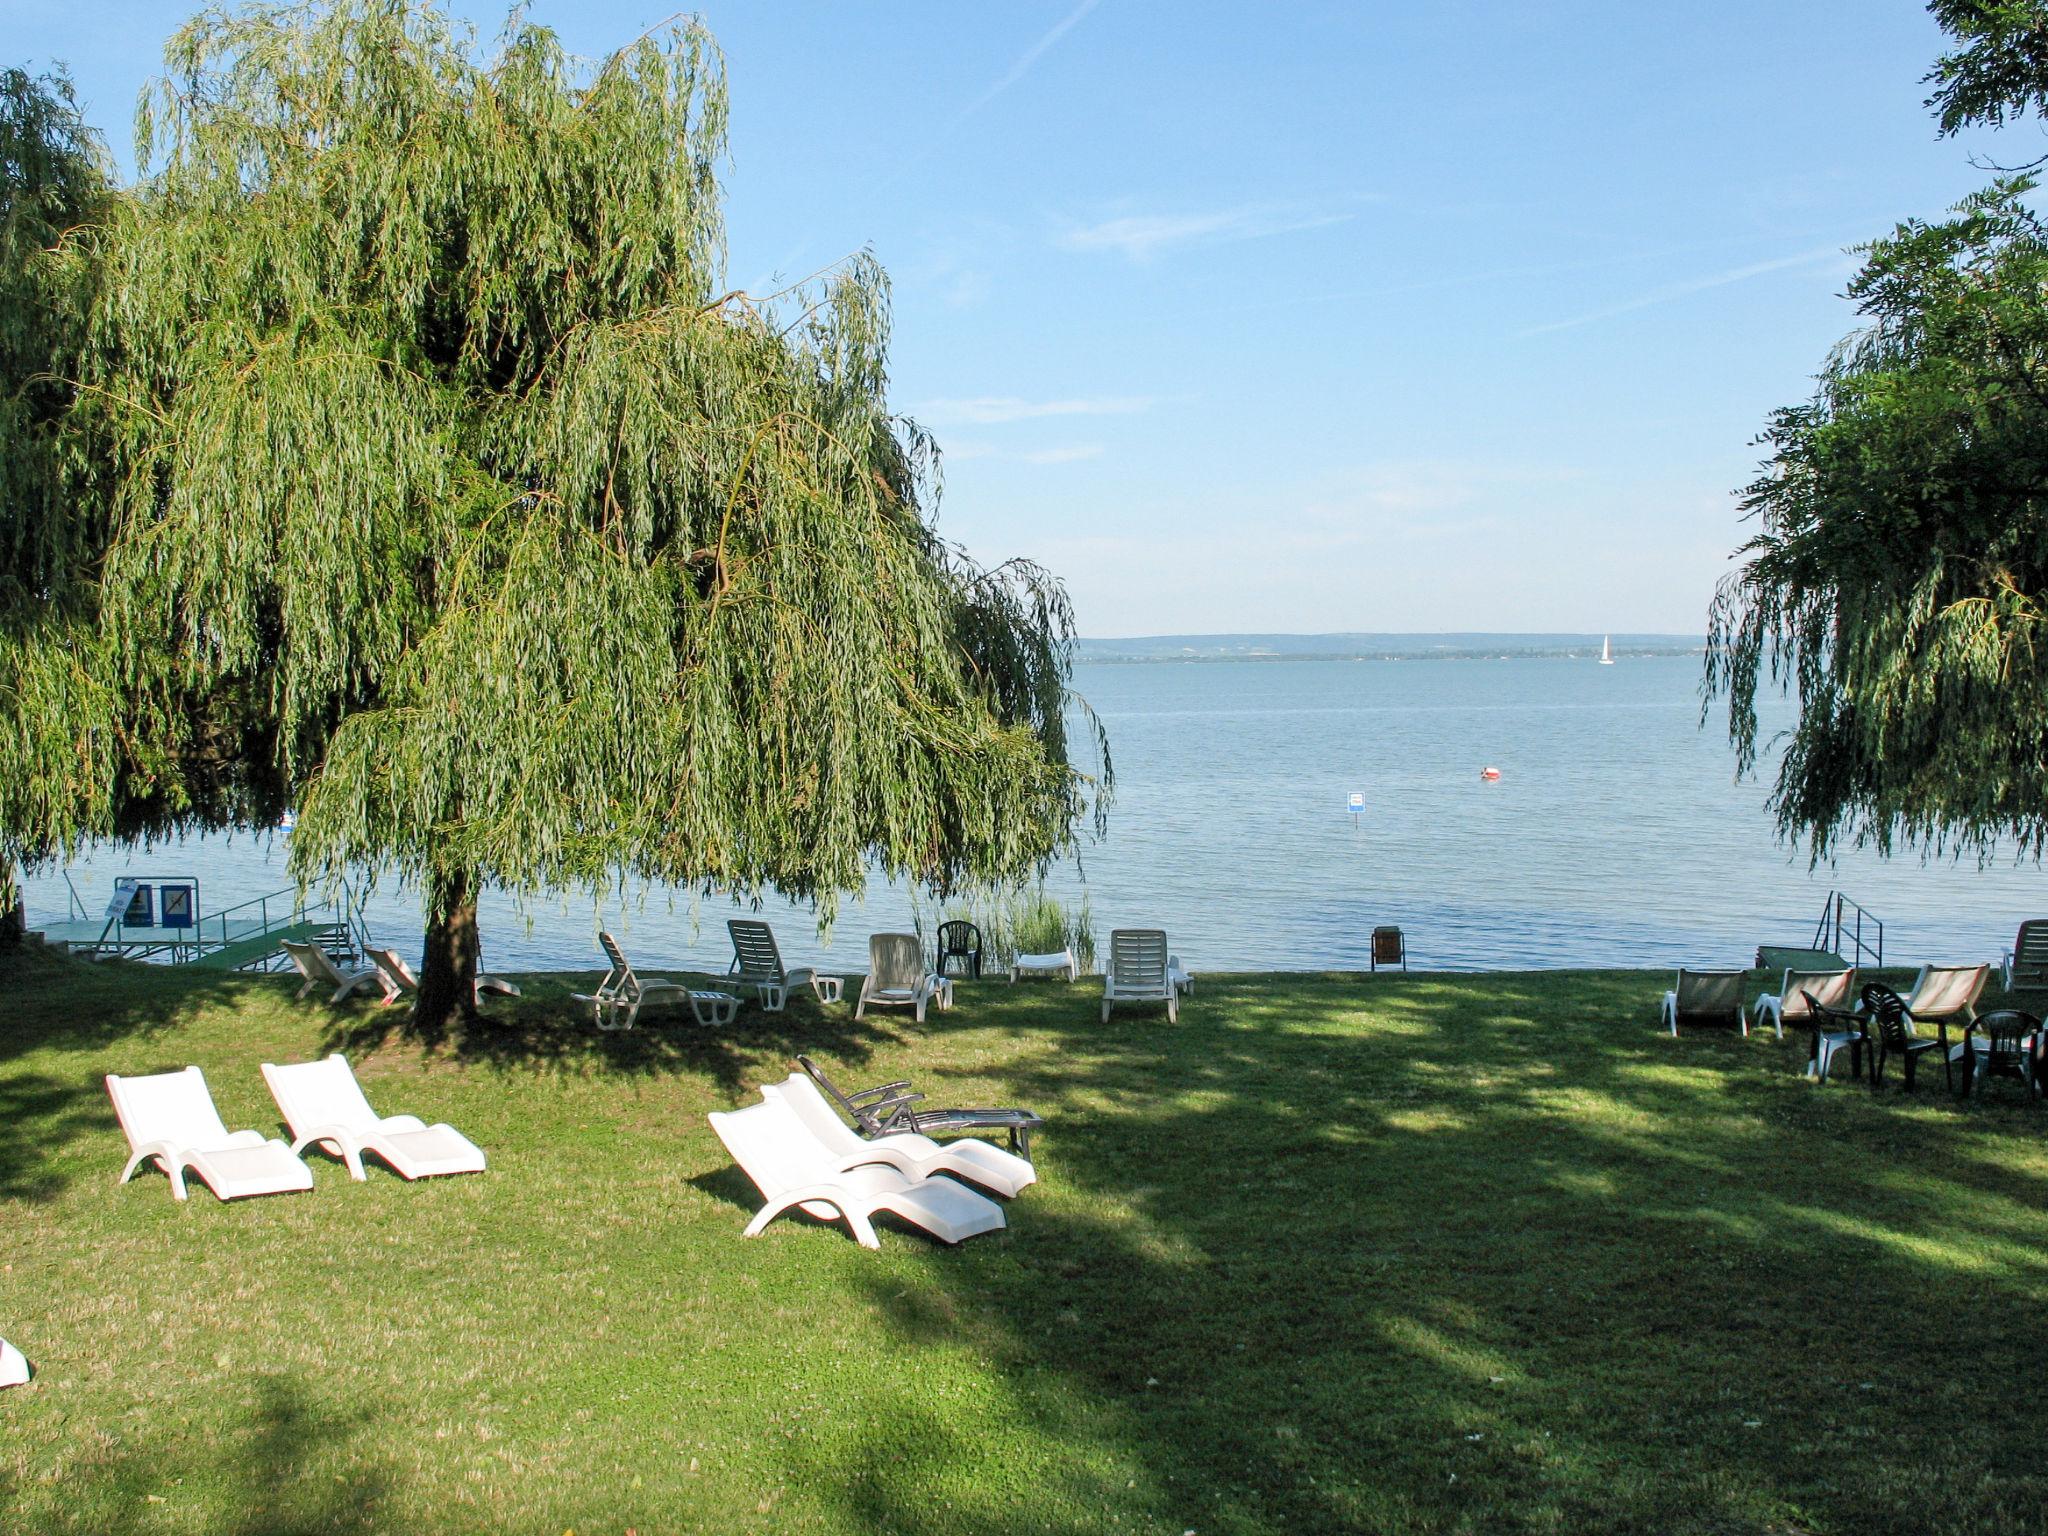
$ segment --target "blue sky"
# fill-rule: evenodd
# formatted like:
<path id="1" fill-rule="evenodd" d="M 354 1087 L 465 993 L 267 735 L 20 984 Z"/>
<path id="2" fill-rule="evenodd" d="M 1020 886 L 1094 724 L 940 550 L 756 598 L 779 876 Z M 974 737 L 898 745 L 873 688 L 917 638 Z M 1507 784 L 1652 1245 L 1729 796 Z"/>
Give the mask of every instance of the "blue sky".
<path id="1" fill-rule="evenodd" d="M 1909 215 L 1932 216 L 1988 179 L 1970 152 L 2025 158 L 2046 147 L 2033 124 L 1958 143 L 1936 141 L 1920 80 L 1946 41 L 1916 0 L 1727 0 L 1710 7 L 1510 0 L 1245 6 L 1151 0 L 708 5 L 731 74 L 730 278 L 757 292 L 871 246 L 895 279 L 894 398 L 947 448 L 942 530 L 984 559 L 1029 554 L 1068 580 L 1085 633 L 1360 630 L 1695 631 L 1743 530 L 1731 492 L 1752 476 L 1767 411 L 1804 397 L 1827 348 L 1851 327 L 1845 249 Z M 133 99 L 187 5 L 125 0 L 0 0 L 7 22 L 0 62 L 69 62 L 92 117 L 126 155 Z M 667 12 L 632 0 L 533 0 L 528 13 L 589 55 L 621 45 Z M 461 0 L 452 8 L 494 30 L 503 8 Z"/>

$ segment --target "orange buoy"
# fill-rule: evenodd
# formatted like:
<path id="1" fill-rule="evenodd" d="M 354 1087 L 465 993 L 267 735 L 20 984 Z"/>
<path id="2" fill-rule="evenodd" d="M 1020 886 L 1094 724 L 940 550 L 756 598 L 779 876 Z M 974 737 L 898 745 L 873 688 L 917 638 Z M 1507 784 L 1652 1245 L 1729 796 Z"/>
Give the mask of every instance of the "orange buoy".
<path id="1" fill-rule="evenodd" d="M 1501 771 L 1496 767 L 1490 765 L 1482 768 L 1480 775 L 1481 779 L 1488 782 L 1497 781 L 1501 778 Z"/>

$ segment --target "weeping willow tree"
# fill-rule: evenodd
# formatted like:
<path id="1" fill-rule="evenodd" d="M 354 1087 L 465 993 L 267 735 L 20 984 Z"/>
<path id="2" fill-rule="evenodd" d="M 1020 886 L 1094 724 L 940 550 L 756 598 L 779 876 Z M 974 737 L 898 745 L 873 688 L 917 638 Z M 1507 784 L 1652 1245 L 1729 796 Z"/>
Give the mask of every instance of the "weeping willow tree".
<path id="1" fill-rule="evenodd" d="M 1945 222 L 1908 221 L 1870 247 L 1848 294 L 1868 323 L 1830 356 L 1811 402 L 1775 413 L 1762 440 L 1772 452 L 1742 503 L 1760 522 L 1711 608 L 1706 678 L 1709 701 L 1724 694 L 1742 771 L 1758 759 L 1757 693 L 1768 684 L 1793 692 L 1798 707 L 1771 800 L 1782 834 L 1807 840 L 1817 861 L 1841 843 L 1989 854 L 2003 841 L 2038 859 L 2048 847 L 2048 257 L 2048 228 L 2030 207 L 2032 180 L 2007 178 L 1959 205 Z M 1942 135 L 1973 125 L 1996 127 L 2036 115 L 2048 100 L 2048 5 L 2041 0 L 1931 0 L 1928 9 L 1959 45 L 1927 76 Z"/>
<path id="2" fill-rule="evenodd" d="M 51 647 L 52 639 L 90 644 L 89 559 L 94 544 L 83 522 L 71 516 L 70 493 L 76 483 L 65 458 L 63 424 L 74 395 L 66 381 L 76 370 L 91 293 L 92 231 L 112 196 L 103 150 L 79 115 L 69 78 L 0 70 L 0 763 L 10 768 L 28 761 L 27 741 L 67 713 L 22 686 L 26 653 Z M 18 807 L 49 790 L 47 785 L 4 774 L 0 820 L 0 943 L 17 939 L 22 921 L 14 870 L 29 850 L 19 834 L 39 817 Z M 57 671 L 48 679 L 62 691 L 76 685 L 76 674 Z M 41 744 L 62 759 L 62 741 L 52 736 Z"/>
<path id="3" fill-rule="evenodd" d="M 36 770 L 72 749 L 91 761 L 39 827 L 29 804 L 27 847 L 86 832 L 265 824 L 296 803 L 292 869 L 310 885 L 368 866 L 418 886 L 429 918 L 419 1015 L 434 1023 L 468 1007 L 481 888 L 527 893 L 653 881 L 817 901 L 823 917 L 873 869 L 935 887 L 1019 876 L 1068 847 L 1092 787 L 1069 761 L 1070 612 L 1057 581 L 1023 561 L 982 569 L 934 534 L 935 446 L 886 406 L 887 284 L 862 256 L 771 305 L 725 288 L 719 184 L 727 111 L 720 57 L 696 25 L 669 26 L 589 68 L 517 14 L 486 61 L 464 28 L 409 0 L 205 12 L 175 36 L 137 119 L 143 182 L 110 219 L 66 430 L 92 475 L 105 537 L 94 584 L 102 696 L 82 701 Z M 68 659 L 49 647 L 33 663 L 54 678 Z"/>
<path id="4" fill-rule="evenodd" d="M 1813 402 L 1777 412 L 1765 436 L 1773 454 L 1744 502 L 1762 521 L 1712 608 L 1707 682 L 1729 698 L 1731 730 L 1745 771 L 1758 753 L 1757 692 L 1768 681 L 1792 688 L 1799 706 L 1772 800 L 1782 832 L 1809 840 L 1817 859 L 1844 838 L 1889 852 L 1898 845 L 1986 852 L 2006 838 L 2037 858 L 2048 844 L 2048 283 L 2048 230 L 2024 202 L 2030 182 L 2001 183 L 1938 224 L 1909 223 L 1873 245 L 1849 292 L 1870 323 L 1835 353 Z"/>

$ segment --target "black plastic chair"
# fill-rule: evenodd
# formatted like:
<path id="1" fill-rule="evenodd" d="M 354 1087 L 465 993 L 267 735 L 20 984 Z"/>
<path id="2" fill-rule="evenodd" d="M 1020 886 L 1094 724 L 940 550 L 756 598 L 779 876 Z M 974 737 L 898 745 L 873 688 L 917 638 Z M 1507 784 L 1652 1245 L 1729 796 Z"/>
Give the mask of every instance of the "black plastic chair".
<path id="1" fill-rule="evenodd" d="M 1852 1075 L 1862 1077 L 1865 1050 L 1872 1042 L 1866 1019 L 1862 1015 L 1824 1006 L 1810 992 L 1801 990 L 1810 1010 L 1809 1019 L 1811 1034 L 1808 1072 L 1818 1081 L 1826 1082 L 1833 1056 L 1845 1047 L 1850 1051 Z"/>
<path id="2" fill-rule="evenodd" d="M 968 968 L 964 974 L 975 981 L 981 978 L 983 951 L 982 937 L 977 926 L 965 920 L 951 920 L 940 924 L 937 931 L 937 948 L 936 972 L 942 976 L 948 975 L 948 962 L 958 959 L 965 962 Z"/>
<path id="3" fill-rule="evenodd" d="M 2031 1099 L 2042 1092 L 2037 1070 L 2036 1056 L 2042 1024 L 2037 1017 L 2018 1010 L 1997 1010 L 1975 1018 L 1966 1028 L 1961 1053 L 1965 1075 L 1963 1092 L 1967 1095 L 1980 1093 L 1986 1079 L 1993 1076 L 2014 1076 L 2025 1085 Z"/>
<path id="4" fill-rule="evenodd" d="M 1952 1072 L 1943 1025 L 1937 1037 L 1920 1036 L 1915 1032 L 1913 1016 L 1901 997 L 1892 989 L 1880 983 L 1870 983 L 1861 990 L 1862 1007 L 1873 1048 L 1871 1087 L 1881 1086 L 1889 1057 L 1897 1055 L 1902 1059 L 1904 1091 L 1913 1092 L 1919 1058 L 1929 1052 L 1939 1051 L 1948 1081 L 1952 1084 Z"/>

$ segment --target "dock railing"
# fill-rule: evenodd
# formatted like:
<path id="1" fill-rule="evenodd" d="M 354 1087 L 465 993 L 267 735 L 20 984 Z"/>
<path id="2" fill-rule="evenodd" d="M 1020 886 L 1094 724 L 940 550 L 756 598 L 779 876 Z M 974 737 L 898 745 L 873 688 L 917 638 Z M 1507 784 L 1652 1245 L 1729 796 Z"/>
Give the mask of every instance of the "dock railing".
<path id="1" fill-rule="evenodd" d="M 1840 891 L 1830 891 L 1816 928 L 1812 948 L 1840 955 L 1853 965 L 1881 966 L 1883 962 L 1884 923 Z"/>

